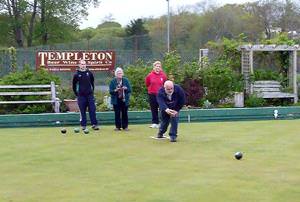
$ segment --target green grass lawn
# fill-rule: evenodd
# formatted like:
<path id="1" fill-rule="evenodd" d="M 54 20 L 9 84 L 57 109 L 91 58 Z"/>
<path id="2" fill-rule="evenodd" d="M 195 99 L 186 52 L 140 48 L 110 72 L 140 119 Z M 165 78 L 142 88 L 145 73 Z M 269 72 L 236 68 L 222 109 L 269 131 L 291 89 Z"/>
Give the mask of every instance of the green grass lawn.
<path id="1" fill-rule="evenodd" d="M 37 202 L 58 201 L 66 201 L 75 202 L 79 201 L 128 202 L 188 202 L 259 202 L 295 202 L 300 200 L 300 120 L 241 122 L 185 123 L 179 124 L 179 137 L 177 143 L 171 143 L 167 140 L 154 140 L 149 137 L 156 134 L 156 129 L 151 129 L 146 125 L 131 125 L 129 132 L 113 132 L 113 126 L 104 126 L 98 131 L 91 131 L 89 135 L 73 134 L 73 127 L 68 127 L 67 136 L 62 136 L 59 128 L 16 128 L 0 129 L 0 201 L 18 202 L 29 201 Z M 233 156 L 236 151 L 241 151 L 245 154 L 242 160 L 235 160 Z"/>

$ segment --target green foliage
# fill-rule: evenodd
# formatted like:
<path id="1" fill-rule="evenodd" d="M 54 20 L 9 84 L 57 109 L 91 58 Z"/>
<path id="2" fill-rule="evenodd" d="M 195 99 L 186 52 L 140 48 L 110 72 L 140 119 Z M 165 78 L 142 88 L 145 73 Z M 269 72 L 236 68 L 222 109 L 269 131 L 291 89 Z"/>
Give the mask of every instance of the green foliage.
<path id="1" fill-rule="evenodd" d="M 253 94 L 251 95 L 245 99 L 245 106 L 248 107 L 261 107 L 265 106 L 266 102 L 267 101 L 263 98 L 257 97 L 257 95 Z"/>
<path id="2" fill-rule="evenodd" d="M 17 85 L 44 84 L 50 84 L 51 80 L 55 82 L 55 84 L 59 85 L 60 83 L 59 77 L 56 76 L 50 73 L 43 69 L 41 69 L 37 71 L 30 70 L 29 66 L 25 66 L 24 70 L 19 72 L 14 72 L 9 74 L 5 76 L 0 79 L 0 84 L 3 85 Z M 29 104 L 31 105 L 24 104 L 16 105 L 10 104 L 12 105 L 6 105 L 6 108 L 5 113 L 34 113 L 51 112 L 52 108 L 50 104 Z M 6 96 L 1 99 L 6 100 L 28 100 L 45 99 L 45 96 L 14 96 L 12 97 Z M 36 89 L 31 89 L 34 90 Z"/>
<path id="3" fill-rule="evenodd" d="M 271 70 L 261 69 L 256 69 L 258 70 L 254 70 L 254 73 L 253 78 L 255 81 L 262 80 L 274 80 L 281 81 L 282 76 L 277 72 Z"/>
<path id="4" fill-rule="evenodd" d="M 54 81 L 58 86 L 60 83 L 60 78 L 53 74 L 50 74 L 49 72 L 42 68 L 37 71 L 32 70 L 27 66 L 25 66 L 23 71 L 14 72 L 7 75 L 1 78 L 0 83 L 0 84 L 9 85 L 20 85 L 22 84 L 26 85 L 33 84 L 50 84 L 51 81 Z"/>
<path id="5" fill-rule="evenodd" d="M 8 47 L 12 45 L 14 45 L 13 40 L 14 40 L 10 32 L 11 28 L 8 22 L 10 20 L 8 15 L 0 14 L 0 28 L 1 26 L 0 33 L 0 46 Z"/>
<path id="6" fill-rule="evenodd" d="M 92 28 L 87 28 L 80 31 L 80 38 L 82 38 L 88 40 L 89 40 L 96 34 L 94 29 Z"/>
<path id="7" fill-rule="evenodd" d="M 287 33 L 283 33 L 285 32 L 281 33 L 270 39 L 262 39 L 260 43 L 265 44 L 270 44 L 283 45 L 287 45 L 291 46 L 296 44 L 294 40 L 289 38 Z"/>
<path id="8" fill-rule="evenodd" d="M 240 72 L 241 62 L 241 53 L 238 49 L 239 46 L 245 44 L 246 39 L 247 39 L 245 35 L 244 34 L 240 34 L 236 39 L 229 39 L 224 37 L 221 41 L 215 42 L 210 40 L 207 44 L 211 51 L 215 53 L 216 55 L 216 60 L 226 60 L 228 65 L 234 70 L 238 72 Z"/>
<path id="9" fill-rule="evenodd" d="M 102 23 L 97 26 L 97 29 L 110 28 L 120 28 L 122 27 L 121 24 L 117 23 L 119 22 L 110 21 L 106 21 Z"/>
<path id="10" fill-rule="evenodd" d="M 234 76 L 232 90 L 235 92 L 243 92 L 244 90 L 244 79 L 242 74 L 239 74 L 235 73 Z"/>
<path id="11" fill-rule="evenodd" d="M 148 109 L 149 107 L 148 100 L 147 91 L 144 80 L 148 73 L 151 72 L 152 68 L 150 65 L 150 67 L 144 64 L 143 65 L 143 61 L 137 61 L 137 63 L 133 65 L 128 66 L 124 71 L 124 76 L 128 78 L 130 82 L 132 89 L 132 91 L 130 101 L 130 105 L 131 109 Z"/>
<path id="12" fill-rule="evenodd" d="M 108 108 L 108 103 L 106 103 L 104 102 L 105 96 L 109 96 L 109 93 L 107 92 L 96 91 L 94 97 L 95 95 L 96 107 L 96 111 L 108 111 L 112 109 Z"/>
<path id="13" fill-rule="evenodd" d="M 125 28 L 125 36 L 130 37 L 125 40 L 125 49 L 144 50 L 151 50 L 151 39 L 149 35 L 149 31 L 145 28 L 144 23 L 145 22 L 141 19 L 135 19 L 137 20 L 132 20 L 129 25 Z"/>
<path id="14" fill-rule="evenodd" d="M 218 103 L 220 100 L 225 98 L 231 95 L 234 89 L 234 86 L 237 82 L 237 75 L 232 69 L 229 65 L 227 61 L 222 60 L 218 60 L 211 64 L 207 67 L 202 69 L 203 81 L 205 87 L 207 87 L 207 94 L 206 99 L 207 99 L 213 103 Z"/>
<path id="15" fill-rule="evenodd" d="M 145 28 L 144 24 L 144 21 L 143 20 L 139 18 L 140 19 L 132 20 L 129 25 L 128 24 L 125 30 L 126 36 L 141 35 L 147 34 L 150 32 Z"/>
<path id="16" fill-rule="evenodd" d="M 109 38 L 115 37 L 116 38 L 112 40 L 117 40 L 118 38 L 116 37 L 124 37 L 125 33 L 124 29 L 123 28 L 115 27 L 108 27 L 106 28 L 98 28 L 94 31 L 94 35 L 92 39 L 96 39 Z"/>
<path id="17" fill-rule="evenodd" d="M 169 80 L 174 80 L 175 83 L 179 83 L 184 80 L 183 75 L 181 75 L 180 70 L 181 62 L 181 58 L 179 54 L 175 51 L 173 51 L 171 52 L 166 54 L 163 61 L 163 69 L 165 73 L 166 73 Z"/>

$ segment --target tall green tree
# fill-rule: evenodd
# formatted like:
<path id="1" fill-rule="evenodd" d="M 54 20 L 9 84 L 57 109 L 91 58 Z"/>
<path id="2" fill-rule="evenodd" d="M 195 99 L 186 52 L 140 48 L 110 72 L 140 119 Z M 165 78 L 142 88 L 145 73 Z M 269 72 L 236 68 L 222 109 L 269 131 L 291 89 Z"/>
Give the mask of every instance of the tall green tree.
<path id="1" fill-rule="evenodd" d="M 143 50 L 150 50 L 151 48 L 151 40 L 149 36 L 149 31 L 145 28 L 144 23 L 145 22 L 141 19 L 135 19 L 137 20 L 132 20 L 129 25 L 126 26 L 125 31 L 125 35 L 127 38 L 126 42 L 125 43 L 125 47 L 126 49 Z"/>
<path id="2" fill-rule="evenodd" d="M 77 26 L 80 18 L 87 15 L 87 8 L 92 4 L 96 6 L 99 2 L 98 0 L 32 0 L 0 0 L 0 13 L 8 15 L 10 20 L 7 22 L 10 24 L 13 31 L 16 44 L 19 48 L 24 46 L 24 36 L 27 34 L 28 46 L 32 46 L 33 35 L 35 27 L 39 22 L 40 26 L 40 37 L 43 44 L 47 44 L 49 39 L 49 28 L 48 23 L 52 21 L 52 19 L 59 19 L 63 22 L 70 25 Z M 26 16 L 32 16 L 29 18 Z"/>

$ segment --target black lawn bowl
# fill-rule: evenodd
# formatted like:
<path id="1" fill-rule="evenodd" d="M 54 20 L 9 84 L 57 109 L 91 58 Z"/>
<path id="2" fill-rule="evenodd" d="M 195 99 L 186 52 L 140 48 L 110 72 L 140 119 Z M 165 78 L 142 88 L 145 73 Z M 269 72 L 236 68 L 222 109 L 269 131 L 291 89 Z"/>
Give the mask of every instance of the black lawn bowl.
<path id="1" fill-rule="evenodd" d="M 236 152 L 235 155 L 234 155 L 237 160 L 241 160 L 243 156 L 242 152 Z"/>
<path id="2" fill-rule="evenodd" d="M 62 128 L 61 131 L 62 134 L 66 134 L 67 130 L 64 128 Z"/>

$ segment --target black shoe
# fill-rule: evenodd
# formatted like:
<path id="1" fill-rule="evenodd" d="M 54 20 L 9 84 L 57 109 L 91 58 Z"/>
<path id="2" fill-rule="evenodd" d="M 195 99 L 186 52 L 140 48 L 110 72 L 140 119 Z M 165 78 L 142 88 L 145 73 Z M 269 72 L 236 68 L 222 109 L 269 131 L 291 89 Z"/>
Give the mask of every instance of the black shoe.
<path id="1" fill-rule="evenodd" d="M 92 128 L 94 130 L 99 130 L 99 127 L 97 125 L 93 125 Z"/>
<path id="2" fill-rule="evenodd" d="M 170 137 L 170 142 L 177 142 L 176 137 Z"/>
<path id="3" fill-rule="evenodd" d="M 157 137 L 159 139 L 165 138 L 162 134 L 158 134 Z"/>

